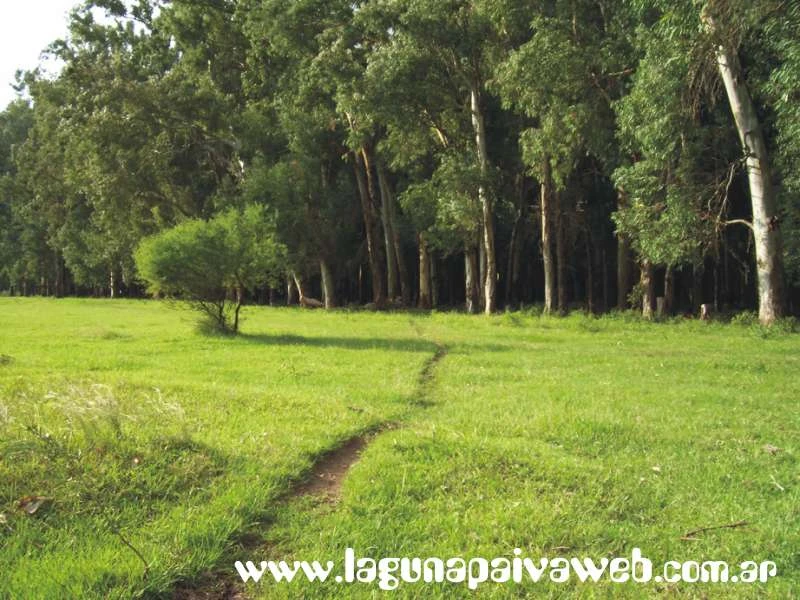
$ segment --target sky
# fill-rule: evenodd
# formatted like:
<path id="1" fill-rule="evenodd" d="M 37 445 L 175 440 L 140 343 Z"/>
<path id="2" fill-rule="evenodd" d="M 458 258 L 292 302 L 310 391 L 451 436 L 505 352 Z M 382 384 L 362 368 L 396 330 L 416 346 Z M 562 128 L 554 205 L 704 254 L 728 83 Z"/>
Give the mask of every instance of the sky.
<path id="1" fill-rule="evenodd" d="M 15 81 L 15 74 L 18 69 L 31 70 L 39 64 L 41 51 L 56 39 L 66 37 L 68 13 L 81 0 L 0 0 L 0 111 L 18 96 L 11 86 Z M 57 71 L 58 66 L 51 61 L 44 65 L 48 71 Z"/>

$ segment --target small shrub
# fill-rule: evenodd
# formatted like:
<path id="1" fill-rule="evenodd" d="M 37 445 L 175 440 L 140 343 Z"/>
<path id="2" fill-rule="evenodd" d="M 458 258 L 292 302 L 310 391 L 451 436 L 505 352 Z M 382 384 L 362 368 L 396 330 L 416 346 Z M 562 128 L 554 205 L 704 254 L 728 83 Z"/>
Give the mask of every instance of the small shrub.
<path id="1" fill-rule="evenodd" d="M 277 277 L 282 271 L 284 248 L 276 239 L 274 224 L 262 207 L 252 205 L 242 211 L 232 209 L 218 215 L 209 221 L 191 220 L 142 241 L 135 254 L 136 267 L 151 293 L 186 300 L 195 309 L 205 316 L 206 327 L 227 333 L 237 333 L 239 325 L 239 315 L 245 291 L 252 291 Z"/>
<path id="2" fill-rule="evenodd" d="M 750 311 L 745 311 L 735 314 L 731 319 L 731 324 L 746 327 L 750 327 L 758 323 L 758 316 L 756 312 Z"/>

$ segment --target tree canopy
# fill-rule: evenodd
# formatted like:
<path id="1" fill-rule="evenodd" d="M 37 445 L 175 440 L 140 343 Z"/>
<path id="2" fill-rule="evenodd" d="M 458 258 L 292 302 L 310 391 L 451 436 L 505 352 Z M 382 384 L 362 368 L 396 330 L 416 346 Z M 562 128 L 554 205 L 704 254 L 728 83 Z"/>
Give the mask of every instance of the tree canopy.
<path id="1" fill-rule="evenodd" d="M 797 311 L 800 297 L 800 112 L 800 8 L 776 0 L 636 1 L 399 0 L 343 1 L 212 0 L 86 0 L 71 13 L 69 35 L 48 49 L 65 63 L 60 75 L 24 74 L 30 101 L 18 100 L 0 114 L 0 288 L 14 294 L 194 294 L 230 298 L 232 290 L 265 302 L 321 297 L 328 308 L 344 303 L 463 307 L 473 313 L 543 303 L 546 310 L 626 308 L 630 296 L 649 314 L 660 295 L 669 311 L 696 312 L 702 303 L 723 311 L 758 309 L 764 324 Z M 214 273 L 208 281 L 189 281 L 191 260 Z M 232 264 L 239 260 L 258 270 L 246 276 Z"/>

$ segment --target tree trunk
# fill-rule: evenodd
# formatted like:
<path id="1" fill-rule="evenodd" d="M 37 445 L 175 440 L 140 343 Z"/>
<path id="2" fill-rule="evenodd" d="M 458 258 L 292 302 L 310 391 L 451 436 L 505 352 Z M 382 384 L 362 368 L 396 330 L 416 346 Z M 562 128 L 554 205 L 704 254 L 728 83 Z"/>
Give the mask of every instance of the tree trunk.
<path id="1" fill-rule="evenodd" d="M 478 256 L 477 248 L 471 247 L 466 249 L 464 254 L 465 262 L 465 295 L 466 311 L 470 314 L 476 314 L 479 310 L 479 302 L 480 292 L 478 282 L 479 273 Z"/>
<path id="2" fill-rule="evenodd" d="M 418 234 L 419 257 L 419 293 L 418 308 L 426 310 L 431 309 L 431 279 L 430 256 L 425 239 L 424 233 Z"/>
<path id="3" fill-rule="evenodd" d="M 591 244 L 592 244 L 590 231 L 587 226 L 585 233 L 585 247 L 587 268 L 586 285 L 586 294 L 587 310 L 590 314 L 594 312 L 594 279 L 593 258 Z"/>
<path id="4" fill-rule="evenodd" d="M 391 234 L 392 255 L 397 265 L 397 278 L 399 282 L 400 293 L 404 305 L 409 306 L 411 299 L 411 288 L 407 266 L 404 256 L 399 232 L 397 228 L 397 220 L 396 201 L 383 165 L 379 160 L 377 165 L 378 171 L 379 182 L 384 200 L 384 212 L 386 213 Z"/>
<path id="5" fill-rule="evenodd" d="M 295 284 L 291 275 L 286 278 L 287 300 L 287 306 L 293 306 L 297 301 Z"/>
<path id="6" fill-rule="evenodd" d="M 235 293 L 235 299 L 236 303 L 234 313 L 234 319 L 233 326 L 232 330 L 234 334 L 238 333 L 240 316 L 240 312 L 243 302 L 243 293 L 242 288 L 237 286 Z"/>
<path id="7" fill-rule="evenodd" d="M 387 296 L 390 300 L 394 300 L 399 294 L 399 285 L 398 276 L 397 259 L 394 242 L 394 236 L 390 205 L 394 201 L 391 196 L 383 167 L 379 159 L 376 164 L 381 203 L 381 215 L 384 237 L 384 246 L 386 262 L 387 284 Z"/>
<path id="8" fill-rule="evenodd" d="M 550 161 L 549 157 L 545 157 L 543 164 L 543 175 L 541 185 L 540 211 L 541 215 L 541 234 L 542 254 L 544 269 L 544 314 L 552 314 L 556 304 L 555 285 L 556 273 L 552 250 L 553 230 L 553 185 Z"/>
<path id="9" fill-rule="evenodd" d="M 670 264 L 666 269 L 664 277 L 664 314 L 669 316 L 673 313 L 675 300 L 675 286 L 674 267 Z"/>
<path id="10" fill-rule="evenodd" d="M 56 254 L 56 297 L 60 298 L 64 297 L 65 293 L 65 267 L 64 262 L 62 258 L 59 254 Z"/>
<path id="11" fill-rule="evenodd" d="M 296 286 L 299 297 L 299 301 L 302 306 L 306 296 L 304 289 L 303 283 L 293 271 L 292 277 Z"/>
<path id="12" fill-rule="evenodd" d="M 606 313 L 609 309 L 609 301 L 610 297 L 609 292 L 609 279 L 607 255 L 607 251 L 604 243 L 602 251 L 602 275 L 603 279 L 602 283 L 603 295 L 603 302 L 602 311 Z"/>
<path id="13" fill-rule="evenodd" d="M 758 282 L 759 304 L 759 321 L 767 326 L 784 315 L 784 293 L 782 244 L 777 207 L 763 131 L 736 53 L 721 43 L 716 49 L 716 60 L 727 94 L 745 156 L 752 207 L 752 230 L 754 235 Z M 703 17 L 711 34 L 722 35 L 706 4 Z"/>
<path id="14" fill-rule="evenodd" d="M 478 266 L 479 306 L 479 310 L 481 311 L 485 310 L 485 296 L 482 291 L 485 289 L 486 275 L 486 257 L 485 246 L 483 242 L 483 226 L 480 225 L 477 243 L 478 251 Z"/>
<path id="15" fill-rule="evenodd" d="M 439 305 L 439 290 L 440 286 L 438 265 L 435 253 L 429 251 L 430 278 L 431 284 L 431 307 L 435 310 Z"/>
<path id="16" fill-rule="evenodd" d="M 328 264 L 324 259 L 320 259 L 320 268 L 321 274 L 325 308 L 330 309 L 335 308 L 336 304 L 334 280 Z"/>
<path id="17" fill-rule="evenodd" d="M 505 301 L 507 306 L 515 305 L 517 300 L 517 284 L 519 277 L 519 249 L 522 244 L 525 214 L 525 185 L 524 178 L 520 175 L 517 182 L 518 190 L 518 204 L 510 242 L 509 245 L 506 278 Z"/>
<path id="18" fill-rule="evenodd" d="M 483 243 L 486 259 L 486 269 L 483 294 L 484 298 L 484 309 L 487 315 L 493 313 L 495 308 L 495 299 L 497 279 L 494 229 L 492 200 L 488 191 L 482 183 L 477 190 L 482 210 L 483 224 Z M 471 100 L 472 118 L 481 173 L 485 177 L 488 173 L 489 165 L 484 117 L 480 105 L 480 99 L 478 90 L 476 86 L 471 90 Z"/>
<path id="19" fill-rule="evenodd" d="M 628 301 L 631 285 L 631 276 L 630 241 L 626 235 L 618 232 L 617 235 L 617 309 L 622 310 L 627 309 L 629 305 Z M 618 195 L 618 208 L 622 208 L 626 205 L 626 200 L 623 193 L 619 190 Z"/>
<path id="20" fill-rule="evenodd" d="M 705 303 L 704 294 L 704 287 L 703 283 L 704 273 L 704 262 L 701 262 L 693 266 L 692 297 L 692 310 L 693 314 L 697 314 L 700 310 L 701 305 Z"/>
<path id="21" fill-rule="evenodd" d="M 556 254 L 557 276 L 557 297 L 559 314 L 563 315 L 567 313 L 566 296 L 566 280 L 567 276 L 566 245 L 564 237 L 564 223 L 561 194 L 557 191 L 554 194 L 554 211 L 556 215 L 556 220 L 555 224 L 556 232 Z"/>
<path id="22" fill-rule="evenodd" d="M 363 159 L 367 152 L 354 152 L 355 161 L 354 166 L 364 222 L 369 264 L 372 282 L 372 298 L 375 305 L 379 308 L 383 307 L 385 300 L 384 294 L 382 261 L 380 256 L 375 208 L 370 191 L 370 182 L 372 178 L 367 165 Z"/>
<path id="23" fill-rule="evenodd" d="M 642 316 L 646 319 L 652 319 L 655 307 L 655 285 L 653 274 L 653 266 L 651 262 L 647 260 L 643 260 L 641 264 L 641 272 L 640 283 L 642 291 Z"/>

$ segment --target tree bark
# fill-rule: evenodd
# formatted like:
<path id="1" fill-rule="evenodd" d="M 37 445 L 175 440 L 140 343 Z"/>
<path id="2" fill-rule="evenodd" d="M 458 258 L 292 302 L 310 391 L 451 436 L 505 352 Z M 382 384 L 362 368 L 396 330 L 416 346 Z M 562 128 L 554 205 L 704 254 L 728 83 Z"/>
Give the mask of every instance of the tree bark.
<path id="1" fill-rule="evenodd" d="M 387 271 L 387 297 L 393 301 L 399 294 L 398 259 L 396 251 L 393 217 L 393 206 L 394 199 L 390 191 L 384 168 L 380 160 L 376 160 L 376 165 L 381 201 L 381 214 L 384 236 L 384 242 Z"/>
<path id="2" fill-rule="evenodd" d="M 524 227 L 524 221 L 526 213 L 525 206 L 525 182 L 523 177 L 519 174 L 517 183 L 518 191 L 518 204 L 510 242 L 508 252 L 508 259 L 506 275 L 506 280 L 505 301 L 507 306 L 515 305 L 517 300 L 517 284 L 519 277 L 519 248 L 521 247 Z"/>
<path id="3" fill-rule="evenodd" d="M 480 292 L 478 282 L 479 273 L 478 256 L 477 248 L 470 247 L 465 249 L 464 257 L 465 259 L 465 297 L 466 311 L 470 314 L 476 314 L 479 310 L 479 302 Z"/>
<path id="4" fill-rule="evenodd" d="M 372 284 L 372 298 L 375 305 L 380 309 L 385 303 L 382 262 L 379 252 L 379 247 L 376 215 L 369 182 L 372 178 L 364 159 L 366 152 L 354 152 L 355 160 L 354 167 L 362 210 L 365 228 L 365 233 Z"/>
<path id="5" fill-rule="evenodd" d="M 64 297 L 65 293 L 65 267 L 63 259 L 60 254 L 56 253 L 56 297 L 60 298 Z"/>
<path id="6" fill-rule="evenodd" d="M 481 224 L 479 228 L 478 241 L 477 239 L 478 255 L 478 275 L 479 297 L 479 310 L 484 311 L 486 306 L 485 301 L 485 296 L 482 291 L 485 289 L 486 277 L 486 257 L 485 246 L 483 242 L 483 225 Z"/>
<path id="7" fill-rule="evenodd" d="M 483 224 L 483 243 L 486 259 L 486 270 L 483 294 L 484 298 L 484 309 L 487 315 L 493 313 L 495 309 L 497 276 L 496 267 L 495 241 L 492 200 L 488 191 L 482 183 L 477 190 L 482 210 Z M 480 98 L 477 86 L 473 86 L 470 97 L 471 101 L 472 118 L 481 173 L 484 177 L 488 175 L 489 161 L 488 156 L 485 123 L 480 104 Z"/>
<path id="8" fill-rule="evenodd" d="M 700 310 L 701 305 L 705 303 L 704 294 L 704 288 L 703 281 L 705 268 L 704 267 L 704 262 L 701 262 L 693 266 L 692 294 L 692 309 L 693 314 L 697 314 Z"/>
<path id="9" fill-rule="evenodd" d="M 235 290 L 235 305 L 233 326 L 232 330 L 234 334 L 238 333 L 240 316 L 240 312 L 243 302 L 243 291 L 241 287 L 237 286 Z"/>
<path id="10" fill-rule="evenodd" d="M 557 285 L 557 297 L 559 314 L 563 315 L 567 313 L 566 296 L 567 276 L 566 245 L 564 235 L 564 223 L 561 194 L 557 191 L 554 194 L 554 211 L 556 215 L 556 251 Z"/>
<path id="11" fill-rule="evenodd" d="M 299 301 L 302 306 L 306 296 L 304 288 L 303 283 L 293 271 L 292 275 L 299 297 Z"/>
<path id="12" fill-rule="evenodd" d="M 334 280 L 328 264 L 324 259 L 320 259 L 320 268 L 321 274 L 325 308 L 330 309 L 335 308 L 336 304 Z"/>
<path id="13" fill-rule="evenodd" d="M 642 316 L 646 319 L 652 319 L 655 307 L 655 285 L 653 274 L 653 264 L 648 260 L 641 261 L 641 270 L 640 283 L 642 291 Z"/>
<path id="14" fill-rule="evenodd" d="M 586 294 L 587 310 L 590 314 L 594 312 L 594 278 L 593 261 L 591 233 L 588 226 L 585 231 L 585 247 L 587 268 L 586 285 Z"/>
<path id="15" fill-rule="evenodd" d="M 119 290 L 118 286 L 119 282 L 119 278 L 115 268 L 113 266 L 110 270 L 109 285 L 109 289 L 110 299 L 115 299 L 119 294 Z"/>
<path id="16" fill-rule="evenodd" d="M 287 281 L 286 285 L 287 291 L 287 306 L 291 306 L 297 302 L 297 298 L 295 294 L 296 290 L 292 274 L 292 276 L 287 277 Z"/>
<path id="17" fill-rule="evenodd" d="M 386 210 L 391 230 L 391 240 L 393 247 L 393 255 L 397 263 L 397 269 L 401 295 L 404 306 L 410 305 L 411 301 L 412 287 L 410 281 L 409 274 L 404 255 L 399 231 L 397 227 L 397 216 L 396 199 L 391 187 L 383 165 L 379 160 L 378 165 L 379 182 L 383 194 L 387 200 Z"/>
<path id="18" fill-rule="evenodd" d="M 418 235 L 419 259 L 419 293 L 418 308 L 426 310 L 431 309 L 431 277 L 430 256 L 426 241 L 423 232 Z"/>
<path id="19" fill-rule="evenodd" d="M 430 280 L 431 284 L 431 307 L 435 310 L 439 305 L 439 290 L 440 286 L 438 265 L 435 253 L 429 251 Z"/>
<path id="20" fill-rule="evenodd" d="M 675 294 L 675 284 L 674 267 L 670 265 L 665 269 L 664 282 L 664 314 L 670 316 L 674 310 Z"/>
<path id="21" fill-rule="evenodd" d="M 605 244 L 604 243 L 602 250 L 602 278 L 603 302 L 602 311 L 606 313 L 609 309 L 609 302 L 610 298 L 609 291 L 609 279 L 607 255 Z"/>
<path id="22" fill-rule="evenodd" d="M 543 163 L 543 175 L 541 185 L 540 211 L 541 215 L 541 234 L 542 254 L 544 269 L 544 314 L 552 314 L 556 303 L 555 286 L 556 273 L 552 250 L 553 230 L 553 185 L 550 161 L 549 157 L 545 157 Z"/>
<path id="23" fill-rule="evenodd" d="M 724 85 L 745 155 L 752 207 L 752 230 L 754 235 L 758 282 L 759 304 L 759 321 L 767 326 L 784 315 L 784 293 L 782 243 L 777 210 L 777 205 L 763 131 L 739 61 L 735 52 L 721 43 L 716 48 L 716 61 Z M 707 3 L 703 15 L 703 19 L 711 34 L 721 34 Z"/>

